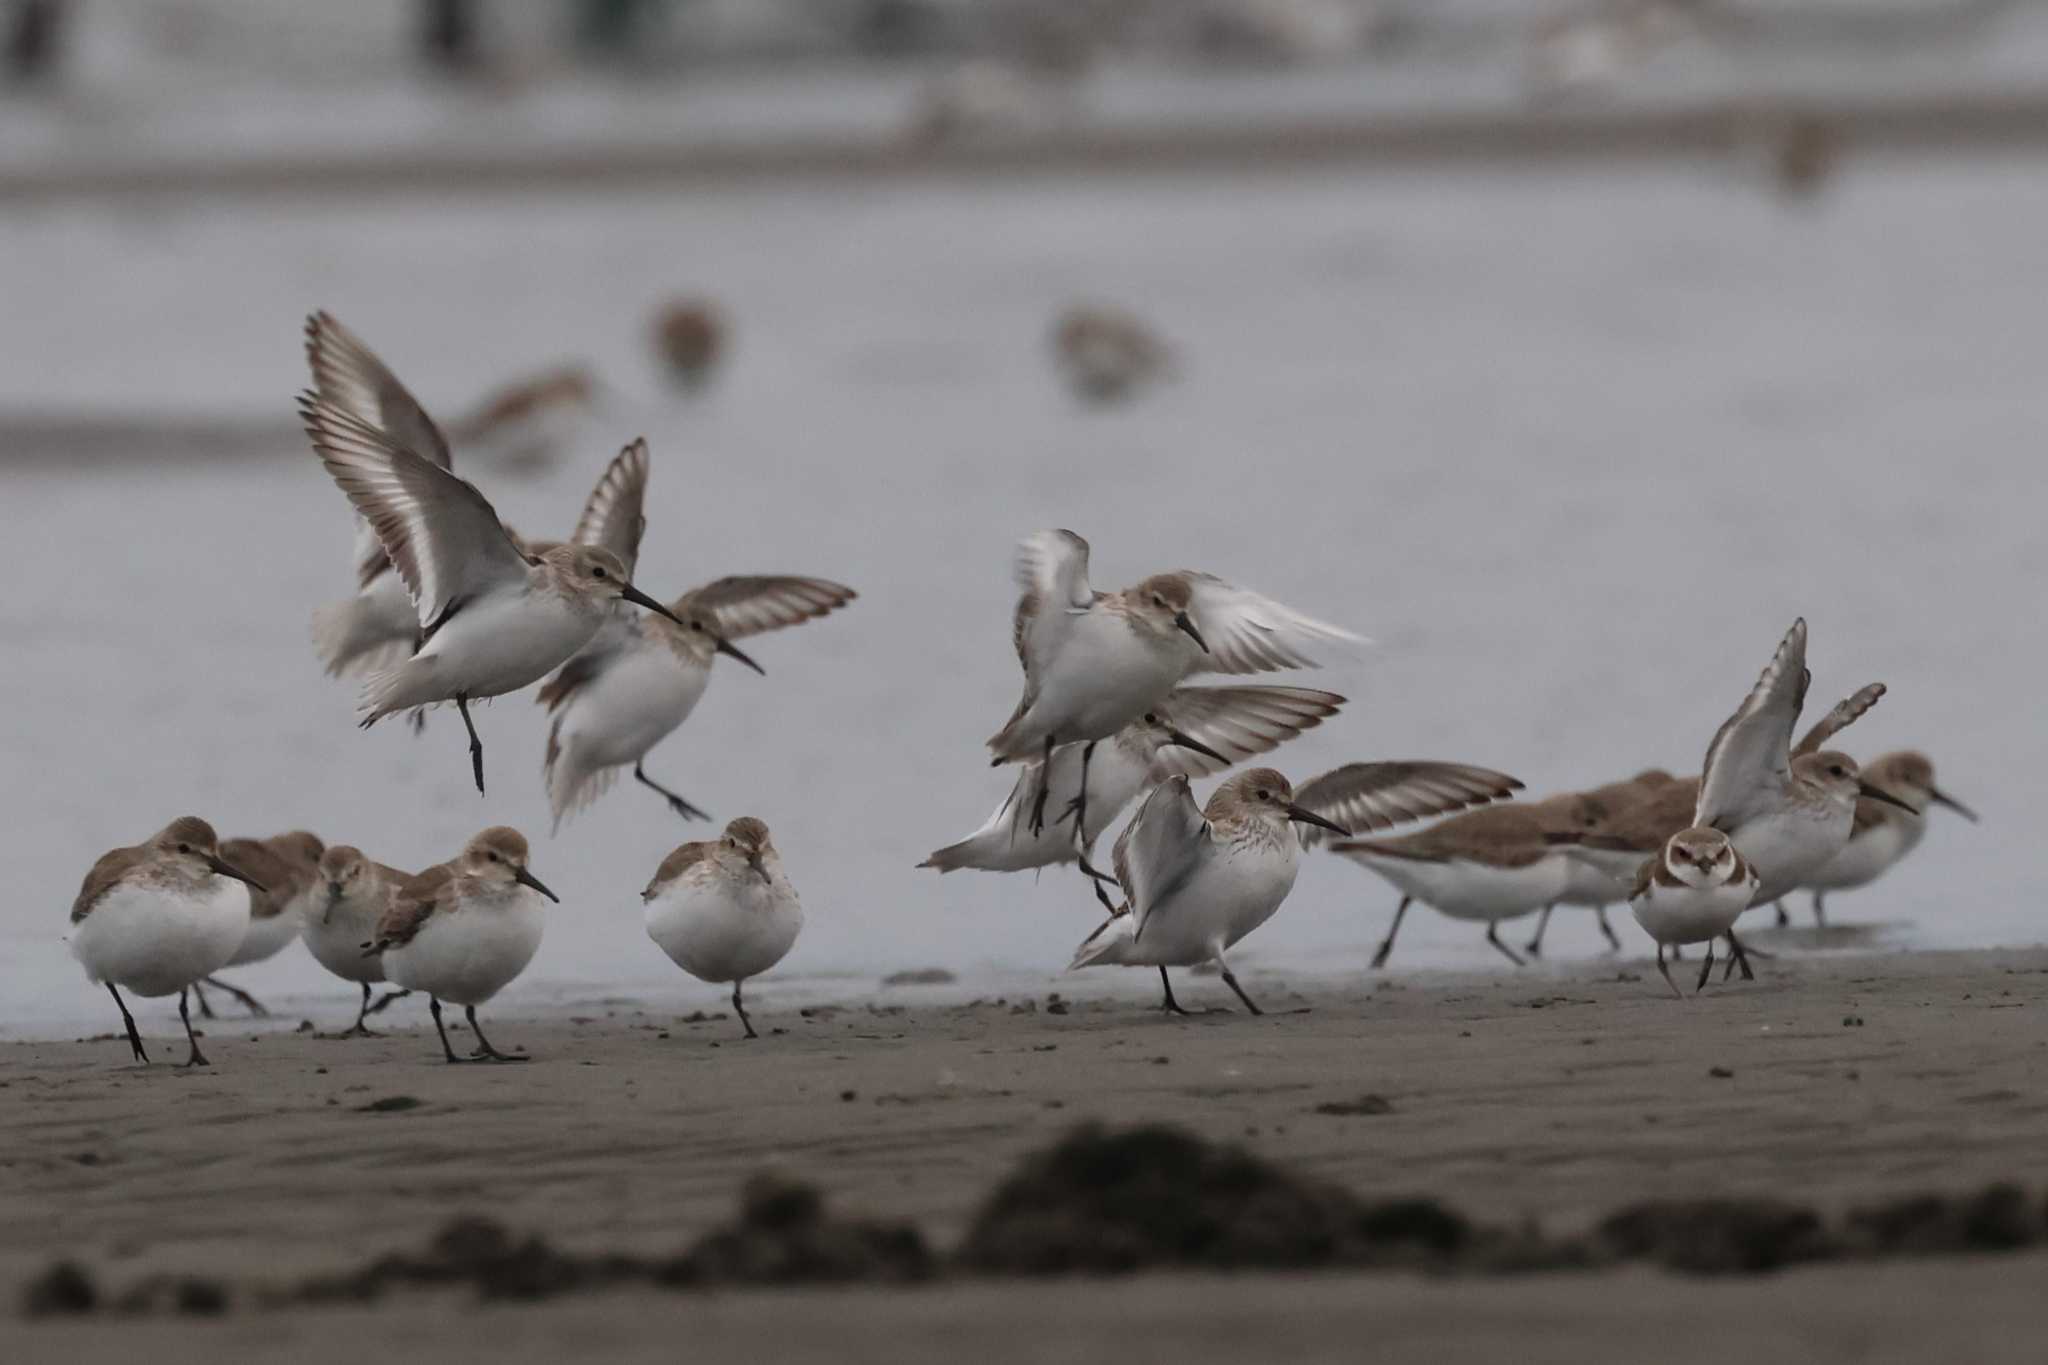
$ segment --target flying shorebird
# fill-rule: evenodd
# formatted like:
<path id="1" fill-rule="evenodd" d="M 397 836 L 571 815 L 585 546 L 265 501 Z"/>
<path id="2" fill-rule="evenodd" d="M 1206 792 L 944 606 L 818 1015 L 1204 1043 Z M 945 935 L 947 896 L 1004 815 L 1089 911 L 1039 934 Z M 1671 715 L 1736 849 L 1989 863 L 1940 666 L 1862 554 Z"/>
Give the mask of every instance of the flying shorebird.
<path id="1" fill-rule="evenodd" d="M 185 1066 L 207 1066 L 191 1026 L 187 997 L 191 985 L 229 962 L 249 927 L 250 893 L 267 890 L 259 881 L 221 858 L 214 828 L 196 816 L 178 817 L 144 844 L 111 850 L 93 863 L 70 910 L 70 946 L 92 982 L 105 983 L 121 1014 L 135 1060 L 150 1061 L 119 987 L 149 998 L 177 994 L 190 1049 Z"/>
<path id="2" fill-rule="evenodd" d="M 327 470 L 373 528 L 413 599 L 421 631 L 420 647 L 407 661 L 369 676 L 357 707 L 364 728 L 390 714 L 449 700 L 456 702 L 468 731 L 475 784 L 483 792 L 483 747 L 469 714 L 468 702 L 519 690 L 570 658 L 597 633 L 611 604 L 623 599 L 675 620 L 670 610 L 634 587 L 617 555 L 603 547 L 570 543 L 527 556 L 479 490 L 374 427 L 312 393 L 301 404 L 308 433 Z"/>
<path id="3" fill-rule="evenodd" d="M 748 1039 L 758 1037 L 742 1002 L 743 982 L 772 968 L 790 951 L 805 919 L 796 892 L 787 879 L 765 823 L 751 816 L 730 821 L 720 839 L 682 844 L 665 858 L 642 894 L 647 933 L 672 961 L 696 978 L 711 983 L 732 983 L 732 1004 Z"/>
<path id="4" fill-rule="evenodd" d="M 1042 778 L 1064 815 L 1081 807 L 1081 747 L 1067 745 L 1054 751 L 1049 777 L 1041 761 L 1024 764 L 1010 794 L 978 832 L 935 852 L 919 865 L 943 872 L 962 869 L 1012 872 L 1092 859 L 1095 842 L 1127 805 L 1143 791 L 1177 774 L 1195 778 L 1210 776 L 1249 757 L 1265 753 L 1335 714 L 1346 699 L 1333 693 L 1277 686 L 1177 687 L 1161 703 L 1110 737 L 1088 771 L 1087 824 L 1065 838 L 1058 828 L 1031 830 L 1027 814 Z M 1098 880 L 1094 885 L 1106 908 L 1114 908 Z"/>
<path id="5" fill-rule="evenodd" d="M 1060 744 L 1083 744 L 1075 827 L 1086 830 L 1087 773 L 1095 745 L 1140 718 L 1189 675 L 1200 672 L 1251 673 L 1316 665 L 1306 650 L 1319 642 L 1363 643 L 1359 637 L 1205 573 L 1187 570 L 1156 574 L 1121 592 L 1094 592 L 1088 581 L 1089 544 L 1070 530 L 1036 532 L 1018 547 L 1014 573 L 1022 590 L 1014 617 L 1012 637 L 1025 673 L 1024 693 L 1010 720 L 988 743 L 996 764 L 1040 759 L 1046 763 L 1027 828 L 1035 834 L 1043 829 L 1051 755 Z"/>
<path id="6" fill-rule="evenodd" d="M 1657 968 L 1676 996 L 1684 997 L 1671 978 L 1664 954 L 1666 947 L 1705 942 L 1705 958 L 1695 992 L 1704 988 L 1713 967 L 1713 940 L 1727 935 L 1736 960 L 1741 960 L 1744 951 L 1732 932 L 1736 920 L 1751 903 L 1759 883 L 1757 871 L 1742 858 L 1727 835 L 1716 829 L 1693 827 L 1672 834 L 1659 854 L 1643 861 L 1628 900 L 1638 924 L 1655 940 Z"/>
<path id="7" fill-rule="evenodd" d="M 1857 800 L 1849 841 L 1833 859 L 1801 884 L 1812 892 L 1814 917 L 1818 927 L 1826 928 L 1824 898 L 1829 892 L 1859 888 L 1877 879 L 1917 847 L 1925 833 L 1925 813 L 1934 805 L 1946 806 L 1974 823 L 1978 817 L 1972 810 L 1936 787 L 1932 762 L 1923 753 L 1908 750 L 1884 754 L 1862 768 L 1863 779 L 1902 802 L 1908 809 L 1866 798 Z"/>
<path id="8" fill-rule="evenodd" d="M 362 997 L 356 1022 L 340 1036 L 374 1036 L 365 1020 L 410 992 L 391 990 L 372 1004 L 372 986 L 387 981 L 381 953 L 364 954 L 362 944 L 372 939 L 397 893 L 412 875 L 370 860 L 354 846 L 338 845 L 327 848 L 320 859 L 312 903 L 302 935 L 309 951 L 326 970 L 345 981 L 359 985 Z"/>
<path id="9" fill-rule="evenodd" d="M 461 1062 L 449 1044 L 442 1018 L 441 1001 L 460 1004 L 479 1045 L 469 1060 L 518 1063 L 529 1058 L 499 1053 L 481 1031 L 474 1012 L 523 971 L 537 951 L 545 923 L 540 898 L 559 899 L 527 869 L 528 843 L 518 831 L 498 825 L 476 834 L 456 859 L 429 868 L 405 882 L 393 896 L 372 938 L 360 946 L 365 957 L 381 956 L 387 977 L 398 986 L 429 995 L 431 1014 L 449 1063 Z"/>
<path id="10" fill-rule="evenodd" d="M 1223 954 L 1275 913 L 1294 885 L 1302 850 L 1292 825 L 1299 822 L 1348 836 L 1346 828 L 1298 802 L 1288 780 L 1276 770 L 1257 767 L 1226 780 L 1203 807 L 1196 806 L 1186 776 L 1177 775 L 1154 788 L 1114 846 L 1117 877 L 1128 897 L 1128 913 L 1114 915 L 1078 947 L 1069 969 L 1108 963 L 1157 966 L 1165 989 L 1164 1009 L 1186 1014 L 1174 999 L 1166 967 L 1215 962 L 1225 982 L 1254 1016 L 1261 1012 L 1232 974 Z"/>

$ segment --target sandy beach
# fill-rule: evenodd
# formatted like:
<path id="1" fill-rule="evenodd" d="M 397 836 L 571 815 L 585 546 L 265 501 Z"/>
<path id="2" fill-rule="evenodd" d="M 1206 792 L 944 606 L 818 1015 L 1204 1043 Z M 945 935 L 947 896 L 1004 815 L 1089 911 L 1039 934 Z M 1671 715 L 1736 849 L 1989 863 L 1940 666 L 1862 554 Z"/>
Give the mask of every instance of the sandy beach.
<path id="1" fill-rule="evenodd" d="M 2039 1010 L 2048 997 L 2048 949 L 1991 953 L 1785 956 L 1762 964 L 1761 979 L 1677 1002 L 1641 959 L 1535 971 L 1316 982 L 1247 975 L 1269 1016 L 1162 1017 L 1140 972 L 1078 977 L 1063 997 L 923 1005 L 901 988 L 798 1014 L 761 997 L 762 1040 L 743 1044 L 729 1016 L 696 1020 L 627 1003 L 572 1018 L 489 1017 L 494 1042 L 532 1054 L 529 1066 L 448 1067 L 410 1001 L 392 1007 L 389 1037 L 344 1040 L 216 1023 L 206 1038 L 213 1069 L 136 1068 L 113 1038 L 0 1047 L 1 1279 L 18 1286 L 57 1257 L 74 1257 L 112 1288 L 155 1272 L 206 1273 L 242 1292 L 423 1244 L 455 1212 L 483 1213 L 582 1253 L 668 1251 L 729 1214 L 742 1181 L 765 1169 L 817 1183 L 836 1209 L 909 1220 L 945 1250 L 1011 1166 L 1083 1120 L 1169 1122 L 1368 1195 L 1433 1195 L 1474 1218 L 1570 1231 L 1640 1199 L 1769 1194 L 1829 1209 L 1910 1192 L 1963 1193 L 1997 1180 L 2048 1186 Z M 1130 1330 L 1179 1359 L 1350 1355 L 1361 1343 L 1432 1345 L 1457 1357 L 1590 1358 L 1642 1347 L 1617 1330 L 1654 1299 L 1662 1359 L 1704 1359 L 1747 1347 L 1843 1360 L 1924 1358 L 1935 1349 L 1997 1359 L 2043 1320 L 2034 1255 L 1809 1268 L 1753 1279 L 1702 1280 L 1645 1270 L 1437 1281 L 1406 1274 L 1231 1277 L 1152 1276 L 1116 1283 L 952 1283 L 936 1288 L 660 1294 L 642 1289 L 451 1314 L 431 1296 L 400 1295 L 368 1307 L 268 1310 L 239 1305 L 225 1318 L 11 1322 L 2 1328 L 39 1358 L 130 1355 L 146 1337 L 160 1362 L 289 1346 L 300 1360 L 359 1359 L 384 1347 L 462 1358 L 548 1359 L 589 1340 L 629 1358 L 671 1358 L 681 1334 L 710 1356 L 846 1359 L 851 1331 L 893 1358 L 1075 1359 L 1128 1348 Z M 1903 1287 L 1977 1309 L 1938 1319 L 1915 1310 Z M 153 1011 L 148 1041 L 164 1061 L 182 1055 Z M 1184 986 L 1183 1003 L 1221 1005 L 1216 981 Z"/>

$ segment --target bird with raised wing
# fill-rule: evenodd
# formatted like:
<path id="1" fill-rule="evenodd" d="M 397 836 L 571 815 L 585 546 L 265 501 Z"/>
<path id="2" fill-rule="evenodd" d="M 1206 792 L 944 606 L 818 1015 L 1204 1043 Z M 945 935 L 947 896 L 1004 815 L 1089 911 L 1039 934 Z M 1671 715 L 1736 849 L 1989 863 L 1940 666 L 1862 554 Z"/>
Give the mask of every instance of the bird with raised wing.
<path id="1" fill-rule="evenodd" d="M 732 1004 L 749 1040 L 758 1036 L 745 1009 L 741 989 L 746 980 L 772 969 L 789 953 L 804 923 L 803 910 L 764 822 L 751 816 L 730 821 L 719 839 L 682 844 L 666 857 L 642 893 L 646 928 L 650 938 L 682 969 L 706 983 L 732 984 Z"/>

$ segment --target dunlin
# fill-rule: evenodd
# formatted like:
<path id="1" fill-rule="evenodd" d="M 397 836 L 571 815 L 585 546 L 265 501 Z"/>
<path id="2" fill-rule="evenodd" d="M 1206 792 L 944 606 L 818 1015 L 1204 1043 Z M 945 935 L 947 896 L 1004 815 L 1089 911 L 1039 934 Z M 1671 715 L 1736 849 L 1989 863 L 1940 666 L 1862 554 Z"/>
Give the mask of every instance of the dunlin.
<path id="1" fill-rule="evenodd" d="M 1850 835 L 1842 851 L 1801 885 L 1812 892 L 1815 923 L 1825 928 L 1824 898 L 1830 892 L 1859 888 L 1877 879 L 1917 847 L 1925 833 L 1927 811 L 1934 805 L 1945 806 L 1975 823 L 1977 814 L 1936 786 L 1932 761 L 1919 751 L 1898 751 L 1883 755 L 1862 768 L 1862 779 L 1904 803 L 1905 807 L 1861 797 L 1857 802 Z"/>
<path id="2" fill-rule="evenodd" d="M 373 937 L 360 946 L 365 956 L 381 955 L 387 978 L 401 987 L 426 994 L 447 1062 L 460 1062 L 448 1041 L 442 1019 L 441 1001 L 461 1005 L 479 1046 L 469 1060 L 526 1061 L 527 1057 L 500 1054 L 482 1033 L 474 1012 L 525 969 L 539 947 L 545 920 L 541 899 L 559 899 L 527 869 L 528 843 L 518 831 L 498 825 L 476 834 L 456 859 L 429 868 L 405 882 L 392 897 Z"/>
<path id="3" fill-rule="evenodd" d="M 454 700 L 468 729 L 475 784 L 483 792 L 483 747 L 470 717 L 468 702 L 519 690 L 570 658 L 596 634 L 611 604 L 623 599 L 675 619 L 668 609 L 633 586 L 617 555 L 600 547 L 569 543 L 528 559 L 479 490 L 342 409 L 310 393 L 301 401 L 308 434 L 331 475 L 373 527 L 412 596 L 421 630 L 421 647 L 403 663 L 369 676 L 358 709 L 365 727 L 394 712 Z"/>
<path id="4" fill-rule="evenodd" d="M 1486 941 L 1519 967 L 1525 960 L 1497 937 L 1498 922 L 1534 912 L 1561 899 L 1571 883 L 1572 867 L 1565 849 L 1581 836 L 1557 830 L 1527 804 L 1509 803 L 1465 812 L 1411 835 L 1392 839 L 1355 839 L 1331 844 L 1331 850 L 1381 875 L 1403 894 L 1392 923 L 1370 964 L 1375 968 L 1385 965 L 1410 901 L 1419 901 L 1452 918 L 1486 923 Z"/>
<path id="5" fill-rule="evenodd" d="M 1362 643 L 1359 637 L 1203 572 L 1179 571 L 1154 575 L 1123 591 L 1098 593 L 1088 583 L 1089 544 L 1070 530 L 1037 532 L 1019 545 L 1015 571 L 1021 590 L 1012 635 L 1025 675 L 1024 693 L 1009 722 L 988 743 L 997 763 L 1047 760 L 1060 744 L 1083 744 L 1076 825 L 1085 829 L 1086 775 L 1094 746 L 1163 702 L 1172 688 L 1194 672 L 1252 673 L 1315 665 L 1308 649 L 1331 643 Z M 1042 830 L 1049 786 L 1041 780 L 1027 828 Z"/>
<path id="6" fill-rule="evenodd" d="M 485 463 L 502 469 L 532 471 L 552 464 L 584 436 L 590 425 L 598 385 L 591 374 L 579 366 L 564 366 L 518 379 L 485 396 L 470 412 L 450 423 L 449 435 L 469 459 L 480 454 Z"/>
<path id="7" fill-rule="evenodd" d="M 1638 924 L 1657 942 L 1657 967 L 1675 995 L 1683 996 L 1671 978 L 1664 954 L 1666 947 L 1705 942 L 1706 956 L 1695 990 L 1704 988 L 1713 965 L 1713 940 L 1725 934 L 1738 961 L 1744 952 L 1733 932 L 1735 921 L 1751 903 L 1760 882 L 1757 872 L 1743 858 L 1726 834 L 1716 829 L 1691 827 L 1672 835 L 1659 854 L 1644 861 L 1628 899 Z"/>
<path id="8" fill-rule="evenodd" d="M 803 925 L 803 911 L 796 892 L 787 879 L 765 823 L 751 816 L 730 821 L 720 839 L 682 844 L 666 857 L 642 893 L 647 933 L 680 968 L 706 983 L 732 984 L 732 1003 L 748 1039 L 757 1037 L 741 998 L 743 982 L 772 968 L 790 951 Z"/>
<path id="9" fill-rule="evenodd" d="M 267 888 L 219 856 L 217 836 L 208 822 L 190 815 L 174 820 L 144 844 L 111 850 L 94 862 L 71 909 L 71 948 L 93 982 L 105 984 L 120 1010 L 135 1059 L 149 1060 L 119 988 L 150 998 L 176 993 L 190 1048 L 186 1066 L 206 1065 L 191 1025 L 187 995 L 192 984 L 225 965 L 237 951 L 249 924 L 250 894 Z"/>
<path id="10" fill-rule="evenodd" d="M 1169 373 L 1173 360 L 1170 348 L 1144 322 L 1121 310 L 1097 306 L 1075 306 L 1060 316 L 1053 331 L 1053 351 L 1060 371 L 1074 393 L 1088 402 L 1103 403 L 1127 398 L 1141 386 Z"/>
<path id="11" fill-rule="evenodd" d="M 1261 1012 L 1238 983 L 1223 954 L 1277 912 L 1294 884 L 1303 848 L 1292 827 L 1299 822 L 1347 835 L 1345 827 L 1297 802 L 1289 781 L 1275 769 L 1255 768 L 1228 779 L 1212 794 L 1205 808 L 1196 805 L 1186 776 L 1175 776 L 1154 788 L 1115 844 L 1116 874 L 1128 897 L 1128 913 L 1114 915 L 1078 948 L 1069 969 L 1102 964 L 1149 965 L 1159 968 L 1167 1011 L 1185 1013 L 1174 999 L 1166 968 L 1214 962 L 1226 983 L 1253 1015 Z"/>
<path id="12" fill-rule="evenodd" d="M 1053 751 L 1049 774 L 1041 761 L 1023 765 L 1011 792 L 981 829 L 964 840 L 936 851 L 920 865 L 944 872 L 959 869 L 1017 871 L 1090 859 L 1097 838 L 1141 792 L 1178 774 L 1198 779 L 1270 750 L 1337 713 L 1346 700 L 1337 694 L 1300 688 L 1267 686 L 1183 687 L 1175 688 L 1161 704 L 1106 740 L 1089 768 L 1087 800 L 1081 802 L 1081 746 L 1072 744 Z M 1064 816 L 1085 806 L 1088 823 L 1076 832 L 1063 833 L 1058 819 L 1050 829 L 1029 829 L 1028 813 L 1041 781 L 1049 788 L 1051 804 Z M 1098 881 L 1097 894 L 1110 904 Z"/>
<path id="13" fill-rule="evenodd" d="M 411 879 L 411 875 L 372 861 L 354 846 L 339 845 L 326 848 L 319 862 L 313 902 L 303 930 L 303 939 L 315 959 L 333 975 L 360 986 L 362 997 L 356 1022 L 342 1036 L 370 1036 L 365 1020 L 408 992 L 390 991 L 372 1005 L 373 986 L 387 980 L 382 953 L 364 953 L 362 944 L 375 940 L 378 927 L 400 888 Z"/>
<path id="14" fill-rule="evenodd" d="M 1649 769 L 1629 779 L 1580 792 L 1563 793 L 1532 803 L 1530 808 L 1546 822 L 1546 829 L 1592 835 L 1604 833 L 1619 813 L 1642 794 L 1677 781 L 1662 769 Z M 1570 860 L 1571 873 L 1561 898 L 1542 909 L 1535 932 L 1524 950 L 1532 957 L 1541 956 L 1543 937 L 1557 905 L 1592 908 L 1600 931 L 1614 952 L 1622 947 L 1607 919 L 1604 907 L 1626 899 L 1631 880 L 1611 874 L 1596 862 L 1576 857 Z"/>
<path id="15" fill-rule="evenodd" d="M 232 865 L 263 882 L 265 891 L 251 894 L 250 921 L 240 946 L 225 967 L 243 966 L 271 958 L 300 936 L 324 843 L 308 831 L 295 831 L 265 839 L 230 838 L 220 845 L 220 854 Z M 231 995 L 254 1015 L 267 1016 L 269 1012 L 250 992 L 210 974 L 194 985 L 193 992 L 205 1017 L 213 1017 L 203 989 L 210 986 Z"/>

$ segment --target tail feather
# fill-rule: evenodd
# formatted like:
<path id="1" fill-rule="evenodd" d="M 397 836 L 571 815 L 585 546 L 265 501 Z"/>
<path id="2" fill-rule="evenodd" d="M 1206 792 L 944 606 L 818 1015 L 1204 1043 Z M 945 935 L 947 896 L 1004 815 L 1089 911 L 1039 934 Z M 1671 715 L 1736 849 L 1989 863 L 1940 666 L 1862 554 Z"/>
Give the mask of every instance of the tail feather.
<path id="1" fill-rule="evenodd" d="M 1134 941 L 1134 923 L 1126 904 L 1104 922 L 1079 945 L 1068 967 L 1070 971 L 1093 965 L 1121 962 L 1124 953 Z"/>
<path id="2" fill-rule="evenodd" d="M 544 784 L 548 793 L 553 822 L 552 829 L 557 833 L 565 819 L 588 806 L 605 793 L 615 780 L 619 770 L 617 766 L 591 768 L 576 761 L 562 743 L 559 718 L 550 727 L 543 767 Z"/>
<path id="3" fill-rule="evenodd" d="M 329 676 L 366 674 L 391 668 L 411 654 L 413 640 L 392 637 L 378 628 L 376 611 L 366 599 L 359 596 L 319 607 L 312 613 L 310 633 L 314 649 Z"/>

